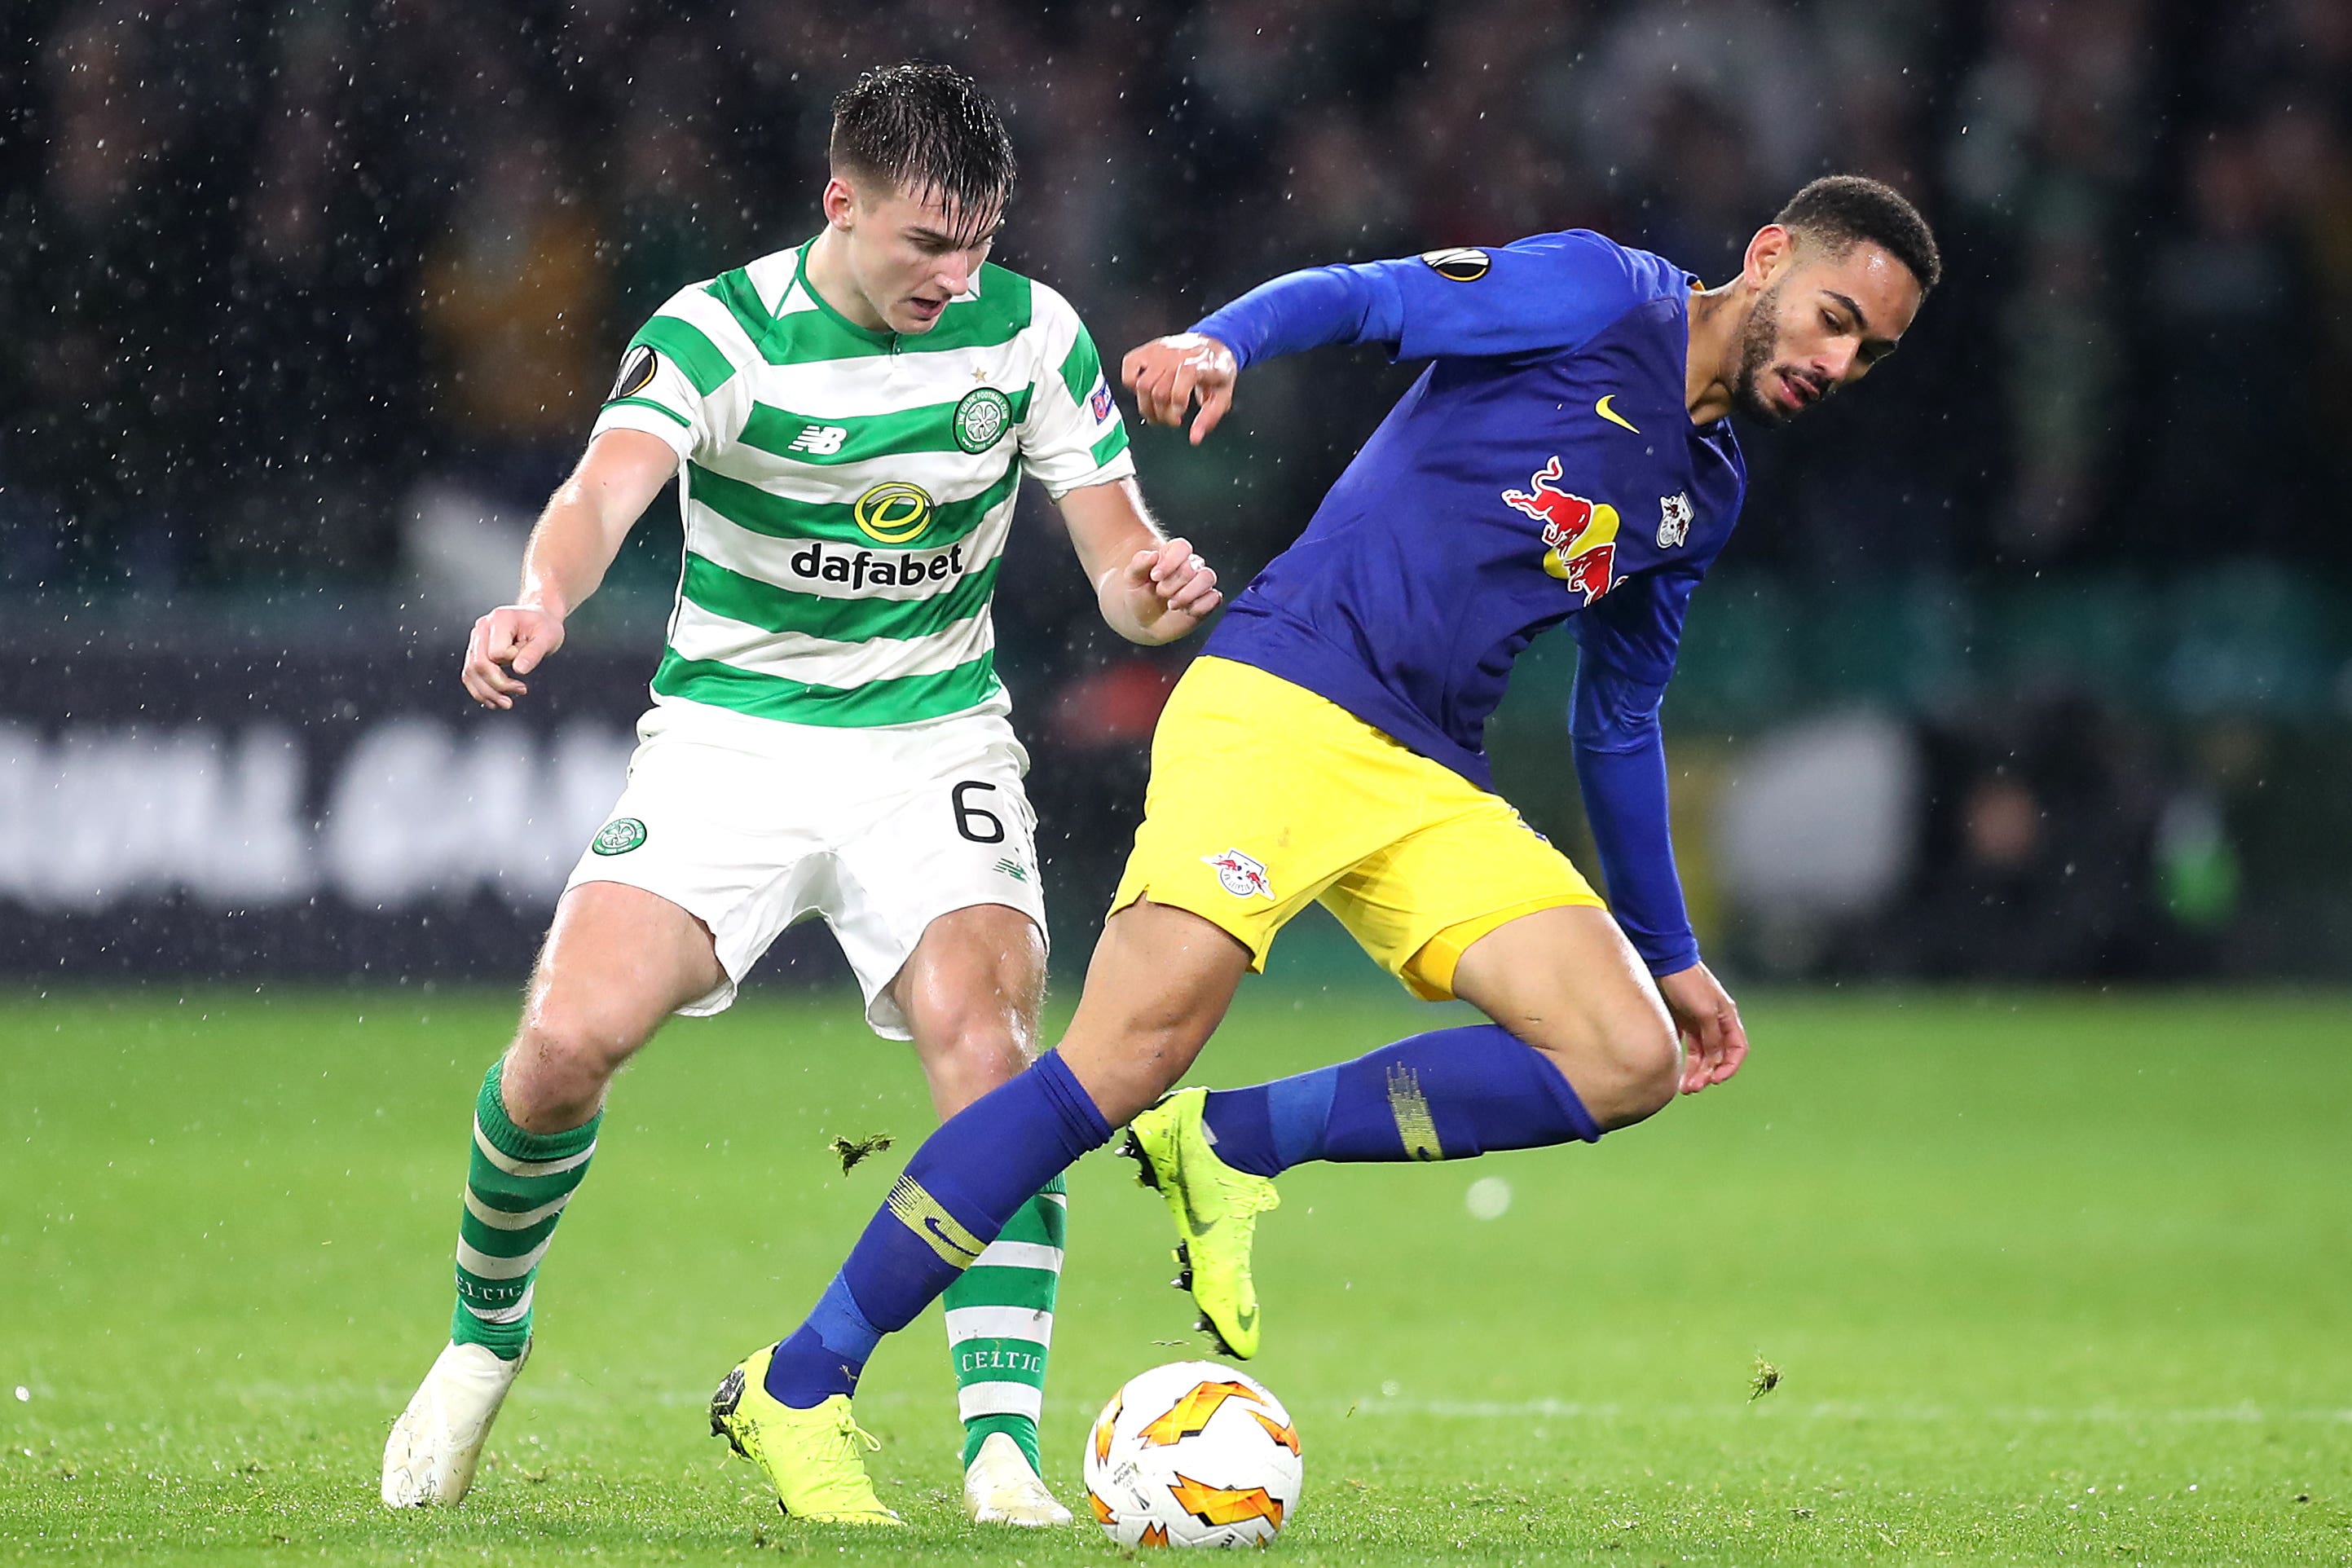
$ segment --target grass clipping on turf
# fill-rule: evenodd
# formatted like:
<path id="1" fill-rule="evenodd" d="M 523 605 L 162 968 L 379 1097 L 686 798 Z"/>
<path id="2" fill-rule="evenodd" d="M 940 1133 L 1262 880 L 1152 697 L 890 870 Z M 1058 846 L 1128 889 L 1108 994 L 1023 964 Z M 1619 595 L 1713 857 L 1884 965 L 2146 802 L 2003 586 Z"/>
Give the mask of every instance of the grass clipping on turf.
<path id="1" fill-rule="evenodd" d="M 1780 1383 L 1782 1374 L 1779 1367 L 1759 1354 L 1755 1356 L 1749 1388 L 1748 1400 L 1751 1404 L 1775 1390 Z"/>
<path id="2" fill-rule="evenodd" d="M 893 1136 L 886 1132 L 854 1141 L 838 1135 L 830 1141 L 829 1148 L 839 1158 L 844 1174 L 849 1173 L 855 1166 L 868 1157 L 887 1150 L 894 1142 Z"/>

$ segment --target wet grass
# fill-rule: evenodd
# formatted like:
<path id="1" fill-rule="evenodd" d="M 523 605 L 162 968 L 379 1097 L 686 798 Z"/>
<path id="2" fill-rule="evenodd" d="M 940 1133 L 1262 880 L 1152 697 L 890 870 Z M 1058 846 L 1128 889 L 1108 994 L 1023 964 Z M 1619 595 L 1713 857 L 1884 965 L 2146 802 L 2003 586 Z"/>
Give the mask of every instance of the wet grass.
<path id="1" fill-rule="evenodd" d="M 1290 1405 L 1307 1443 L 1307 1497 L 1276 1552 L 1303 1562 L 2352 1561 L 2352 1184 L 2346 1183 L 2352 999 L 2248 996 L 1998 997 L 1889 994 L 1750 998 L 1759 1054 L 1742 1079 L 1601 1145 L 1445 1167 L 1318 1167 L 1294 1173 L 1261 1235 L 1267 1352 L 1252 1367 Z M 619 1084 L 594 1170 L 541 1273 L 540 1342 L 468 1506 L 446 1517 L 390 1516 L 373 1500 L 382 1434 L 441 1341 L 471 1092 L 509 1024 L 508 998 L 468 994 L 154 993 L 0 996 L 0 1559 L 397 1562 L 709 1561 L 772 1552 L 839 1560 L 1093 1561 L 1117 1552 L 1090 1525 L 1045 1538 L 977 1532 L 959 1515 L 950 1378 L 935 1318 L 884 1347 L 859 1400 L 882 1489 L 916 1527 L 887 1541 L 788 1525 L 706 1430 L 700 1405 L 733 1360 L 798 1319 L 929 1121 L 912 1061 L 865 1032 L 842 997 L 767 1000 L 667 1032 Z M 1081 1431 L 1114 1386 L 1148 1364 L 1198 1354 L 1155 1205 L 1106 1153 L 1073 1172 L 1072 1238 L 1045 1430 L 1048 1479 L 1074 1502 Z M 1254 985 L 1202 1066 L 1207 1081 L 1254 1079 L 1367 1048 L 1431 1019 L 1401 1000 Z M 884 1131 L 899 1141 L 845 1177 L 828 1141 Z M 1474 1219 L 1465 1195 L 1483 1177 L 1509 1184 L 1502 1215 Z M 1759 1356 L 1782 1378 L 1751 1401 Z"/>

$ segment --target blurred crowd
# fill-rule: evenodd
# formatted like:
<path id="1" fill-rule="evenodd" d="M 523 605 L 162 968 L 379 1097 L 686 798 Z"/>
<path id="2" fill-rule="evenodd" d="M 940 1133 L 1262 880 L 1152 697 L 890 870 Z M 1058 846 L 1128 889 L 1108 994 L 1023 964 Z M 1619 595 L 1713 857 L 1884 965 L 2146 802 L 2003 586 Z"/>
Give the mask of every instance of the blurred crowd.
<path id="1" fill-rule="evenodd" d="M 528 510 L 574 452 L 628 332 L 674 287 L 814 231 L 830 96 L 865 65 L 920 54 L 973 69 L 1005 104 L 1025 173 L 1000 256 L 1069 292 L 1112 355 L 1284 268 L 1591 225 L 1722 280 L 1751 230 L 1815 172 L 1866 172 L 1912 193 L 1941 228 L 1950 279 L 1878 392 L 1752 449 L 1759 475 L 1746 556 L 1834 574 L 2112 563 L 2189 570 L 2225 551 L 2352 563 L 2352 533 L 2320 524 L 2352 458 L 2337 430 L 2352 391 L 2352 8 L 2336 0 L 1238 0 L 1021 5 L 988 0 L 816 5 L 640 0 L 16 0 L 0 20 L 0 587 L 380 581 L 432 496 L 456 490 Z M 1399 383 L 1370 358 L 1277 367 L 1244 390 L 1250 452 L 1166 456 L 1171 491 L 1245 568 L 1278 549 Z"/>
<path id="2" fill-rule="evenodd" d="M 1790 972 L 2011 974 L 2287 972 L 2352 951 L 2352 906 L 2320 845 L 2352 843 L 2336 760 L 2231 716 L 2265 692 L 2352 712 L 2352 668 L 2326 623 L 2352 591 L 2352 531 L 2338 524 L 2352 455 L 2352 5 L 2337 0 L 871 0 L 864 5 L 711 0 L 10 0 L 0 32 L 0 619 L 100 595 L 393 605 L 410 633 L 504 595 L 528 519 L 577 452 L 630 332 L 673 289 L 814 232 L 832 95 L 868 65 L 922 56 L 971 69 L 1004 105 L 1024 172 L 997 258 L 1071 296 L 1109 359 L 1279 271 L 1589 225 L 1725 281 L 1751 231 L 1816 173 L 1863 172 L 1910 193 L 1939 229 L 1948 276 L 1899 354 L 1862 394 L 1748 445 L 1754 487 L 1708 616 L 1771 636 L 1756 605 L 1895 606 L 1891 583 L 1961 617 L 2046 574 L 2180 607 L 2153 637 L 2127 612 L 2069 623 L 2028 666 L 2036 708 L 1987 687 L 1958 704 L 1898 699 L 1916 823 L 1901 832 L 1874 913 L 1782 942 L 1767 913 L 1743 915 L 1752 962 Z M 1017 534 L 998 635 L 1043 752 L 1034 787 L 1076 885 L 1108 884 L 1171 665 L 1112 655 L 1086 587 L 1041 518 Z M 1137 447 L 1148 494 L 1237 584 L 1280 549 L 1412 372 L 1369 350 L 1309 355 L 1254 370 L 1225 434 L 1199 451 L 1156 433 Z M 1748 635 L 1679 710 L 1766 731 L 1783 721 L 1790 670 Z M 658 605 L 676 572 L 675 513 L 641 526 L 613 582 Z M 2068 706 L 2103 647 L 2170 694 L 2137 710 Z M 1971 638 L 1918 638 L 1890 611 L 1848 660 L 1922 668 Z M 1527 804 L 1541 815 L 1563 774 L 1549 763 Z M 2159 744 L 2151 705 L 2189 741 Z"/>

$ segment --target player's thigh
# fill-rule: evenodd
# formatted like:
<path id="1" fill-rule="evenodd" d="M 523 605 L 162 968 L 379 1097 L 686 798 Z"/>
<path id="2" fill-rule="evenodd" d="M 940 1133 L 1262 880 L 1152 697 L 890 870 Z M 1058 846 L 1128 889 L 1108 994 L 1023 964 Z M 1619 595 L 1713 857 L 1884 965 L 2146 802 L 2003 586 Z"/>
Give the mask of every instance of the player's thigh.
<path id="1" fill-rule="evenodd" d="M 1423 770 L 1423 821 L 1354 866 L 1326 891 L 1322 900 L 1370 956 L 1422 1000 L 1445 1000 L 1454 995 L 1454 975 L 1464 952 L 1486 934 L 1526 915 L 1563 905 L 1599 908 L 1602 902 L 1576 868 L 1505 801 L 1428 758 L 1414 758 Z"/>
<path id="2" fill-rule="evenodd" d="M 715 967 L 695 966 L 710 983 L 674 1002 L 672 1010 L 693 1016 L 716 1014 L 732 1004 L 737 985 L 782 931 L 814 907 L 815 889 L 827 870 L 828 828 L 860 803 L 845 802 L 834 784 L 843 772 L 832 755 L 809 755 L 818 742 L 788 733 L 795 728 L 680 703 L 646 715 L 624 790 L 607 819 L 580 857 L 567 882 L 566 900 L 593 887 L 625 886 L 685 912 L 713 950 Z M 615 895 L 624 908 L 653 907 Z"/>
<path id="3" fill-rule="evenodd" d="M 998 1059 L 1010 1046 L 1015 1071 L 1034 1026 L 1048 946 L 1033 813 L 1022 782 L 1027 758 L 1007 725 L 994 716 L 980 716 L 917 735 L 877 735 L 867 763 L 872 808 L 831 849 L 832 886 L 818 901 L 866 994 L 868 1025 L 887 1038 L 915 1039 L 927 1065 L 969 1049 Z"/>
<path id="4" fill-rule="evenodd" d="M 1079 1004 L 1057 1051 L 1109 1124 L 1118 1126 L 1150 1105 L 1183 1076 L 1223 1016 L 1253 960 L 1250 949 L 1232 932 L 1186 910 L 1140 897 L 1109 917 L 1095 949 Z"/>
<path id="5" fill-rule="evenodd" d="M 525 1005 L 519 1043 L 615 1068 L 652 1036 L 668 1014 L 707 994 L 724 980 L 711 934 L 700 920 L 674 902 L 642 888 L 619 882 L 592 881 L 576 884 L 565 891 L 534 970 Z"/>
<path id="6" fill-rule="evenodd" d="M 931 919 L 889 989 L 908 1022 L 935 1105 L 942 1120 L 1019 1072 L 1035 1053 L 1037 1016 L 1045 982 L 1046 949 L 1042 931 L 1028 913 L 1003 904 L 985 902 L 951 910 Z"/>
<path id="7" fill-rule="evenodd" d="M 1570 904 L 1545 909 L 1508 921 L 1469 942 L 1454 968 L 1453 992 L 1552 1059 L 1602 1128 L 1622 1126 L 1655 1112 L 1673 1098 L 1678 1056 L 1677 1034 L 1654 983 L 1611 915 L 1594 905 Z"/>

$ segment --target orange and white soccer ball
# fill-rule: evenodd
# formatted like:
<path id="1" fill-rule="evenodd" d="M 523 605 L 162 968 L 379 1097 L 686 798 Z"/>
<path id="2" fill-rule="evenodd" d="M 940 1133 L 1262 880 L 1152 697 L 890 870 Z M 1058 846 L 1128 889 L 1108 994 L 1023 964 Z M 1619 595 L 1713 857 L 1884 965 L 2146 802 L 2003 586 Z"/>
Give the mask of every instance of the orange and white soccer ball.
<path id="1" fill-rule="evenodd" d="M 1272 1540 L 1297 1509 L 1303 1480 L 1300 1438 L 1288 1413 L 1265 1386 L 1239 1371 L 1204 1361 L 1160 1365 L 1130 1380 L 1110 1401 L 1087 1434 L 1083 1466 L 1089 1503 L 1103 1528 L 1122 1546 L 1263 1546 Z"/>

